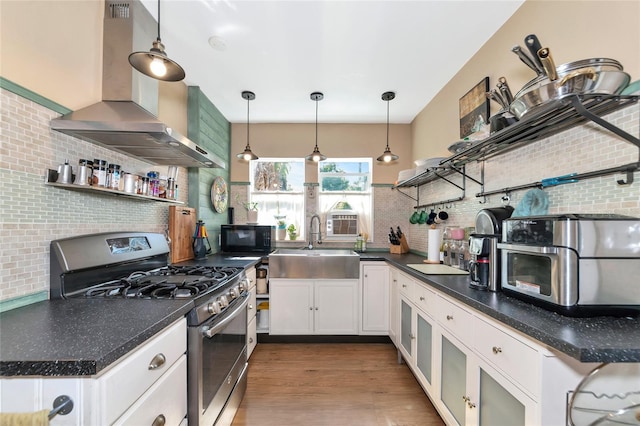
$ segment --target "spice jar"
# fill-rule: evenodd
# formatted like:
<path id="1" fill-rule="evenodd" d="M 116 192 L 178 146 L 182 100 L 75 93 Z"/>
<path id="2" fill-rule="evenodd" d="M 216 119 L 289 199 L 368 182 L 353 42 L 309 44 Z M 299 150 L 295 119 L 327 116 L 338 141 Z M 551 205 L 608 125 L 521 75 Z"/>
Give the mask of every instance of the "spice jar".
<path id="1" fill-rule="evenodd" d="M 107 160 L 94 159 L 93 166 L 93 185 L 103 187 L 106 185 L 107 169 Z"/>
<path id="2" fill-rule="evenodd" d="M 110 164 L 108 168 L 107 179 L 107 187 L 117 190 L 119 187 L 121 176 L 120 165 L 114 164 Z"/>

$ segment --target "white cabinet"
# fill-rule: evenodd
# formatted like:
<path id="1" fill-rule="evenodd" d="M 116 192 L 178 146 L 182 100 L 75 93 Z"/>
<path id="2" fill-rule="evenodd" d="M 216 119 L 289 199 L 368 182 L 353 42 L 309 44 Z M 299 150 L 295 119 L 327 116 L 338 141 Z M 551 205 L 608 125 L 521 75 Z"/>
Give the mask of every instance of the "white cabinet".
<path id="1" fill-rule="evenodd" d="M 130 353 L 126 355 L 96 376 L 84 378 L 69 377 L 3 378 L 0 382 L 0 409 L 4 412 L 30 412 L 52 407 L 53 400 L 60 395 L 69 395 L 75 404 L 70 414 L 56 416 L 51 423 L 56 425 L 109 424 L 151 424 L 157 419 L 167 425 L 179 425 L 187 415 L 186 328 L 186 320 L 182 318 Z"/>
<path id="2" fill-rule="evenodd" d="M 447 425 L 565 425 L 566 396 L 595 365 L 580 362 L 565 355 L 551 350 L 532 339 L 448 296 L 425 283 L 411 278 L 395 268 L 391 268 L 391 304 L 390 335 L 395 330 L 395 344 Z"/>
<path id="3" fill-rule="evenodd" d="M 337 279 L 323 280 L 287 279 L 270 279 L 270 334 L 280 334 L 299 335 L 314 334 L 337 335 L 353 335 L 358 334 L 358 280 L 341 280 Z"/>
<path id="4" fill-rule="evenodd" d="M 385 263 L 379 262 L 361 262 L 361 282 L 360 293 L 361 297 L 360 334 L 379 335 L 387 335 L 389 332 L 389 314 L 390 310 L 389 301 L 389 268 Z"/>
<path id="5" fill-rule="evenodd" d="M 250 357 L 257 343 L 256 313 L 257 311 L 256 286 L 256 271 L 255 267 L 250 267 L 245 271 L 248 285 L 248 290 L 250 294 L 250 299 L 247 308 L 247 339 L 246 343 L 247 347 L 247 358 Z"/>
<path id="6" fill-rule="evenodd" d="M 399 313 L 400 307 L 400 300 L 398 280 L 399 271 L 394 268 L 390 268 L 390 288 L 389 319 L 389 337 L 396 346 L 399 346 L 399 337 L 400 317 Z"/>

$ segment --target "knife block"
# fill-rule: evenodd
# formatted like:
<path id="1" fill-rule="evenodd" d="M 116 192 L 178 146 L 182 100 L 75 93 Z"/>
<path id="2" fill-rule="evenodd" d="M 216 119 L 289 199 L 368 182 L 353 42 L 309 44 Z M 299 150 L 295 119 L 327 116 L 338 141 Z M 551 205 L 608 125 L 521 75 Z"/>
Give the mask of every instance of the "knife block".
<path id="1" fill-rule="evenodd" d="M 399 254 L 408 253 L 409 251 L 409 247 L 408 243 L 404 234 L 400 237 L 400 245 L 390 245 L 390 253 L 395 254 Z"/>

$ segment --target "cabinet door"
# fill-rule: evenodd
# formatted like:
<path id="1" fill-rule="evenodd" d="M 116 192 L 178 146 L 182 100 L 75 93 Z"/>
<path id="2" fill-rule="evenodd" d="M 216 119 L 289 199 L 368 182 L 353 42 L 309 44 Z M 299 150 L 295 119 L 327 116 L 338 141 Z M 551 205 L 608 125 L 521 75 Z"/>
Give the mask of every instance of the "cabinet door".
<path id="1" fill-rule="evenodd" d="M 455 421 L 460 425 L 466 425 L 466 414 L 467 402 L 471 399 L 467 391 L 467 355 L 460 347 L 455 339 L 448 337 L 443 334 L 441 337 L 441 357 L 440 398 L 442 402 Z"/>
<path id="2" fill-rule="evenodd" d="M 409 363 L 412 359 L 412 343 L 415 337 L 412 325 L 413 307 L 402 296 L 400 299 L 400 343 L 401 341 L 400 349 L 407 358 Z"/>
<path id="3" fill-rule="evenodd" d="M 430 390 L 433 384 L 433 350 L 434 346 L 433 341 L 433 322 L 429 317 L 422 315 L 416 308 L 416 350 L 415 357 L 417 370 L 422 377 L 418 378 L 427 382 L 425 384 Z"/>
<path id="4" fill-rule="evenodd" d="M 270 302 L 269 306 L 270 326 L 270 334 L 299 334 L 303 335 L 313 333 L 313 280 L 270 279 Z"/>
<path id="5" fill-rule="evenodd" d="M 398 271 L 394 268 L 390 268 L 390 278 L 391 276 L 390 291 L 389 316 L 389 336 L 394 343 L 396 347 L 399 346 L 399 335 L 400 315 L 399 317 L 400 306 L 398 282 Z"/>
<path id="6" fill-rule="evenodd" d="M 503 375 L 488 364 L 476 357 L 473 363 L 471 356 L 468 360 L 475 365 L 469 370 L 470 379 L 467 384 L 470 389 L 468 394 L 471 400 L 467 404 L 467 424 L 476 424 L 480 426 L 531 426 L 541 424 L 537 417 L 537 404 L 528 396 Z"/>
<path id="7" fill-rule="evenodd" d="M 386 335 L 389 329 L 389 268 L 385 265 L 363 265 L 362 282 L 362 297 L 361 301 L 362 305 L 361 330 L 364 332 L 379 332 Z"/>
<path id="8" fill-rule="evenodd" d="M 314 307 L 315 319 L 315 334 L 338 335 L 342 335 L 347 334 L 351 335 L 358 334 L 358 320 L 357 316 L 358 300 L 358 280 L 320 280 L 315 282 Z"/>

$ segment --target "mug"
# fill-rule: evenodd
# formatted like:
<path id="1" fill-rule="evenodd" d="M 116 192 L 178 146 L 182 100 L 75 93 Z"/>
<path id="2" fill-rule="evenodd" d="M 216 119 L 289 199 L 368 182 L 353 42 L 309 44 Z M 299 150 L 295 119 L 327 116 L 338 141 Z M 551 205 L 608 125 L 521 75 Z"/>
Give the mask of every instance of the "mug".
<path id="1" fill-rule="evenodd" d="M 427 220 L 427 214 L 425 210 L 424 210 L 420 213 L 419 217 L 418 222 L 420 224 L 425 224 Z"/>
<path id="2" fill-rule="evenodd" d="M 420 215 L 416 210 L 411 216 L 409 220 L 409 221 L 411 224 L 415 224 L 418 223 L 418 222 Z"/>

